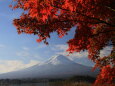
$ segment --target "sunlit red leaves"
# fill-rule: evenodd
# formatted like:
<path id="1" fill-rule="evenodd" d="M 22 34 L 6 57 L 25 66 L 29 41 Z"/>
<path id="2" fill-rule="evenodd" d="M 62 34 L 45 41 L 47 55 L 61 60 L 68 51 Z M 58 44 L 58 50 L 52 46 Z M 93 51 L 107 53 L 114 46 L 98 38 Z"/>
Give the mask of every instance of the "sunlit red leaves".
<path id="1" fill-rule="evenodd" d="M 88 50 L 89 56 L 89 58 L 95 62 L 97 67 L 99 67 L 103 68 L 99 76 L 98 77 L 96 82 L 101 83 L 99 82 L 104 82 L 103 80 L 109 81 L 107 76 L 112 72 L 115 71 L 115 68 L 110 68 L 107 66 L 106 65 L 115 65 L 115 59 L 113 53 L 106 57 L 101 57 L 100 59 L 100 50 L 101 50 L 111 42 L 113 46 L 115 47 L 115 12 L 113 9 L 115 9 L 115 4 L 114 6 L 115 0 L 15 0 L 16 3 L 13 8 L 20 8 L 24 10 L 25 11 L 25 15 L 24 12 L 19 19 L 15 19 L 14 22 L 14 24 L 17 28 L 17 30 L 19 34 L 22 33 L 38 35 L 39 39 L 38 38 L 37 42 L 42 42 L 43 40 L 45 44 L 48 44 L 47 40 L 45 39 L 50 38 L 50 33 L 55 32 L 57 32 L 60 38 L 61 37 L 62 37 L 70 31 L 72 27 L 77 27 L 76 30 L 74 38 L 69 40 L 68 42 L 69 48 L 67 51 L 69 51 L 71 53 L 75 52 L 79 52 L 82 50 Z M 113 79 L 114 78 L 110 76 L 109 78 Z M 113 49 L 112 53 L 115 49 L 113 47 Z M 105 77 L 102 79 L 103 75 Z M 107 70 L 111 70 L 111 72 L 110 71 Z M 112 57 L 112 61 L 111 59 Z M 105 76 L 104 74 L 105 72 Z"/>
<path id="2" fill-rule="evenodd" d="M 92 29 L 86 24 L 82 23 L 79 23 L 78 27 L 77 25 L 76 33 L 73 39 L 72 39 L 68 41 L 69 47 L 68 51 L 72 52 L 76 51 L 79 52 L 79 51 L 88 49 L 89 44 L 90 46 L 90 41 L 88 40 L 90 40 L 93 33 Z"/>
<path id="3" fill-rule="evenodd" d="M 99 74 L 95 83 L 95 86 L 100 86 L 98 85 L 103 86 L 115 86 L 115 66 L 112 67 L 109 65 L 105 66 L 104 66 L 101 70 L 100 74 Z"/>
<path id="4" fill-rule="evenodd" d="M 12 5 L 9 5 L 9 7 L 12 7 Z"/>

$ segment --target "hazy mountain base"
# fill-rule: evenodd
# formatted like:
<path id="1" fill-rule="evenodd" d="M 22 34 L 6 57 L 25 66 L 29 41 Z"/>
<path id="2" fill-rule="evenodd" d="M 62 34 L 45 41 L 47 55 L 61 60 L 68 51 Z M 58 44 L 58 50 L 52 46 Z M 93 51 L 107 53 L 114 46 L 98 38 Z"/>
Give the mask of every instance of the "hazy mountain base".
<path id="1" fill-rule="evenodd" d="M 32 83 L 18 84 L 0 84 L 0 86 L 92 86 L 92 84 L 87 82 L 67 82 L 61 81 L 63 82 L 54 82 L 40 83 Z"/>
<path id="2" fill-rule="evenodd" d="M 46 82 L 42 83 L 44 82 L 40 83 L 23 83 L 17 84 L 13 84 L 5 83 L 7 84 L 3 83 L 5 84 L 0 84 L 0 86 L 92 86 L 92 83 L 86 82 L 78 82 L 64 81 L 59 81 L 57 82 Z"/>
<path id="3" fill-rule="evenodd" d="M 0 82 L 0 86 L 91 86 L 92 84 L 95 80 L 95 78 L 94 77 L 86 76 L 75 76 L 70 78 L 64 79 L 24 79 L 20 80 L 18 79 L 1 79 Z"/>
<path id="4" fill-rule="evenodd" d="M 92 86 L 92 83 L 86 82 L 72 82 L 63 81 L 59 82 L 50 82 L 49 85 L 52 86 Z"/>
<path id="5" fill-rule="evenodd" d="M 95 80 L 95 78 L 94 77 L 86 76 L 75 76 L 73 77 L 72 77 L 68 79 L 61 81 L 63 80 L 59 81 L 54 81 L 49 83 L 50 85 L 51 86 L 92 86 Z"/>

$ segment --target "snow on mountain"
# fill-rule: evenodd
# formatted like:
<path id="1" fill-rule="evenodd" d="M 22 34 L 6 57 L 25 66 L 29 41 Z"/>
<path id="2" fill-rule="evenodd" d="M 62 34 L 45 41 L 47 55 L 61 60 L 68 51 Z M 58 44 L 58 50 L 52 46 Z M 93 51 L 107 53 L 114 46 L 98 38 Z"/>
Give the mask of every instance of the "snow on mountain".
<path id="1" fill-rule="evenodd" d="M 92 67 L 96 64 L 94 62 L 89 59 L 85 57 L 86 58 L 80 58 L 72 59 L 73 61 L 79 64 L 80 64 L 87 66 L 91 66 Z"/>
<path id="2" fill-rule="evenodd" d="M 54 56 L 45 63 L 47 64 L 51 64 L 55 65 L 62 64 L 69 64 L 76 63 L 70 60 L 64 56 L 62 55 L 57 55 L 59 56 Z"/>
<path id="3" fill-rule="evenodd" d="M 92 67 L 85 66 L 74 62 L 75 61 L 70 60 L 66 57 L 61 55 L 57 55 L 59 56 L 55 56 L 50 59 L 44 63 L 39 64 L 28 68 L 17 71 L 6 73 L 0 75 L 0 79 L 7 79 L 5 78 L 14 79 L 29 78 L 62 78 L 78 75 L 83 75 L 96 76 L 98 72 L 98 71 L 93 72 L 91 71 Z"/>

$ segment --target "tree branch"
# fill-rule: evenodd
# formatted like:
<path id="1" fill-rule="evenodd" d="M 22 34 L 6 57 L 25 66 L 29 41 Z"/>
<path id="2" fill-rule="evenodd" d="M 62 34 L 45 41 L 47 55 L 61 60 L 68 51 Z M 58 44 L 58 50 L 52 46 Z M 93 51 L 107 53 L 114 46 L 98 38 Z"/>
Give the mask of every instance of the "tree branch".
<path id="1" fill-rule="evenodd" d="M 105 21 L 101 20 L 100 19 L 89 16 L 86 15 L 81 13 L 78 11 L 72 11 L 73 13 L 77 13 L 90 19 L 93 19 L 99 21 L 101 23 L 103 23 L 112 27 L 115 27 L 115 24 L 111 24 Z M 62 8 L 57 6 L 51 5 L 53 7 L 61 9 L 61 10 L 70 11 L 70 10 Z"/>
<path id="2" fill-rule="evenodd" d="M 92 37 L 97 36 L 100 34 L 107 33 L 115 31 L 115 30 L 111 30 L 107 31 L 99 32 L 97 34 L 93 34 Z"/>
<path id="3" fill-rule="evenodd" d="M 111 6 L 104 6 L 111 10 L 115 12 L 115 9 L 110 7 Z"/>

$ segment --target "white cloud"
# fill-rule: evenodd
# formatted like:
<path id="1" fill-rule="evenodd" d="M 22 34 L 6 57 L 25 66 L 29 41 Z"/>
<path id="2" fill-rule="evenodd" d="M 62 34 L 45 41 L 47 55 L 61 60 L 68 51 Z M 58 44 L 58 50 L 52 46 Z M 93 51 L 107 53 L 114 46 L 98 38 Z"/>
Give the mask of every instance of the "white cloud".
<path id="1" fill-rule="evenodd" d="M 25 51 L 20 51 L 22 52 L 17 52 L 16 55 L 22 57 L 29 57 L 30 55 L 30 53 Z"/>
<path id="2" fill-rule="evenodd" d="M 0 48 L 5 48 L 5 45 L 1 44 L 0 43 Z"/>
<path id="3" fill-rule="evenodd" d="M 26 51 L 27 51 L 31 50 L 27 47 L 23 47 L 22 49 Z"/>
<path id="4" fill-rule="evenodd" d="M 105 47 L 102 51 L 101 49 L 100 55 L 101 57 L 108 56 L 110 54 L 113 47 L 112 46 L 109 46 Z"/>
<path id="5" fill-rule="evenodd" d="M 52 50 L 57 51 L 58 51 L 57 54 L 66 55 L 64 56 L 70 55 L 68 56 L 72 58 L 69 59 L 83 58 L 87 58 L 88 56 L 88 52 L 87 51 L 77 52 L 70 54 L 68 53 L 70 52 L 65 51 L 69 48 L 67 47 L 69 46 L 62 44 L 58 45 L 54 45 L 52 48 Z M 109 46 L 105 47 L 102 51 L 101 49 L 100 55 L 101 57 L 109 55 L 112 49 L 112 46 Z"/>
<path id="6" fill-rule="evenodd" d="M 68 45 L 61 44 L 59 45 L 54 45 L 52 48 L 52 50 L 57 51 L 59 51 L 55 54 L 59 54 L 67 56 L 68 54 L 70 59 L 82 58 L 86 58 L 88 56 L 88 52 L 87 51 L 81 52 L 77 52 L 70 54 L 68 53 L 70 52 L 65 51 L 68 49 Z"/>
<path id="7" fill-rule="evenodd" d="M 29 60 L 31 61 L 27 64 L 26 65 L 25 67 L 27 68 L 28 67 L 41 63 L 41 62 L 34 60 Z"/>
<path id="8" fill-rule="evenodd" d="M 47 47 L 49 45 L 44 44 L 40 44 L 36 47 L 35 48 L 35 49 L 39 49 Z"/>
<path id="9" fill-rule="evenodd" d="M 18 70 L 32 66 L 37 64 L 41 62 L 34 60 L 30 60 L 30 62 L 28 63 L 24 63 L 23 61 L 19 60 L 0 60 L 0 73 L 10 72 L 13 71 Z"/>
<path id="10" fill-rule="evenodd" d="M 69 48 L 67 47 L 69 46 L 61 44 L 59 45 L 55 45 L 53 49 L 55 50 L 59 49 L 57 50 L 61 50 L 65 51 Z"/>
<path id="11" fill-rule="evenodd" d="M 70 53 L 65 51 L 63 52 L 59 52 L 56 54 L 62 54 L 60 55 L 68 56 L 69 55 L 69 59 L 84 58 L 88 57 L 88 52 L 84 51 L 85 52 L 78 52 L 70 54 L 69 54 Z"/>
<path id="12" fill-rule="evenodd" d="M 24 51 L 16 52 L 16 56 L 18 56 L 20 58 L 25 59 L 23 60 L 28 59 L 36 59 L 40 60 L 41 59 L 41 55 L 40 57 L 38 53 L 33 53 L 30 51 L 26 51 L 22 50 Z"/>

